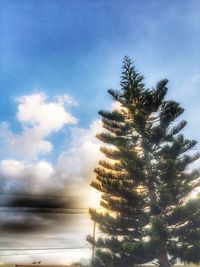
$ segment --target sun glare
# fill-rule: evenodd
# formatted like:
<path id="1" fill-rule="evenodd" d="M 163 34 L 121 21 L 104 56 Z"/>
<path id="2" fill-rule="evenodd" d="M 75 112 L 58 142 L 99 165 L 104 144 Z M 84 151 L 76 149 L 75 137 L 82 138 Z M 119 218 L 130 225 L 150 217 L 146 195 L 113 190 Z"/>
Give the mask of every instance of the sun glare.
<path id="1" fill-rule="evenodd" d="M 200 187 L 197 188 L 191 192 L 190 197 L 193 199 L 197 197 L 198 195 L 199 193 L 200 195 Z"/>
<path id="2" fill-rule="evenodd" d="M 92 208 L 99 209 L 100 207 L 101 193 L 96 190 L 97 189 L 91 188 L 89 195 L 89 207 Z"/>

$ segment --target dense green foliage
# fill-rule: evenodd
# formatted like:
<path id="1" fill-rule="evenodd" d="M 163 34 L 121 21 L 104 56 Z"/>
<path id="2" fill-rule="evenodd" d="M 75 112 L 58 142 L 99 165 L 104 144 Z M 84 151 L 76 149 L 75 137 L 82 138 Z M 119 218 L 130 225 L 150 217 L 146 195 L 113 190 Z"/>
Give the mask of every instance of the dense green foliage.
<path id="1" fill-rule="evenodd" d="M 96 180 L 90 185 L 102 193 L 101 204 L 105 211 L 99 212 L 93 209 L 90 210 L 91 217 L 98 225 L 102 233 L 101 237 L 95 240 L 90 236 L 86 239 L 95 246 L 95 256 L 92 262 L 93 266 L 105 266 L 126 267 L 149 262 L 157 262 L 159 266 L 166 267 L 174 264 L 177 259 L 183 262 L 192 262 L 196 263 L 200 261 L 200 198 L 190 199 L 188 197 L 192 190 L 198 186 L 199 170 L 190 170 L 189 165 L 200 157 L 198 153 L 191 153 L 191 149 L 196 145 L 196 141 L 187 139 L 180 132 L 186 125 L 186 121 L 177 119 L 184 111 L 177 102 L 165 100 L 167 89 L 167 80 L 159 81 L 153 90 L 145 89 L 143 78 L 135 69 L 130 59 L 126 57 L 124 61 L 120 91 L 108 90 L 109 94 L 120 103 L 121 108 L 113 111 L 100 111 L 99 113 L 102 117 L 102 121 L 105 131 L 96 136 L 108 146 L 100 148 L 107 160 L 99 160 L 99 166 L 95 168 Z"/>

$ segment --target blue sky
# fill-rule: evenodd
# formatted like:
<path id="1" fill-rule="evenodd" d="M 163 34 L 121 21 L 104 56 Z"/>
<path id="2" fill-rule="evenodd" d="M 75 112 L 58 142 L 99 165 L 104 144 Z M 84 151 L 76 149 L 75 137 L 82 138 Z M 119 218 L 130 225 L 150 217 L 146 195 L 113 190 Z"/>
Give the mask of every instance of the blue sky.
<path id="1" fill-rule="evenodd" d="M 8 193 L 17 188 L 18 191 L 44 192 L 54 182 L 58 183 L 62 189 L 68 191 L 78 186 L 81 195 L 92 176 L 92 170 L 100 156 L 98 150 L 99 144 L 94 135 L 101 129 L 97 114 L 100 109 L 109 109 L 113 103 L 107 94 L 107 88 L 119 88 L 122 60 L 125 55 L 129 55 L 133 60 L 138 70 L 144 75 L 147 86 L 153 87 L 159 79 L 169 78 L 169 98 L 179 101 L 186 110 L 183 116 L 189 123 L 185 132 L 187 136 L 199 140 L 200 119 L 198 115 L 200 111 L 199 103 L 200 91 L 200 36 L 199 32 L 200 24 L 200 2 L 196 0 L 180 0 L 170 1 L 154 0 L 150 1 L 140 0 L 112 0 L 108 1 L 100 0 L 46 0 L 40 1 L 26 0 L 0 0 L 0 144 L 1 148 L 0 157 L 0 172 L 7 185 L 1 189 Z M 4 237 L 4 241 L 8 246 L 12 243 L 12 239 Z M 8 262 L 10 257 L 3 257 L 1 262 Z M 29 258 L 20 258 L 20 260 L 29 260 Z M 45 180 L 42 178 L 45 171 Z M 26 181 L 28 174 L 30 179 Z M 27 240 L 25 235 L 24 244 Z M 41 187 L 35 185 L 39 183 Z"/>
<path id="2" fill-rule="evenodd" d="M 199 26 L 199 1 L 174 1 L 167 5 L 165 1 L 109 1 L 63 1 L 52 1 L 44 0 L 39 5 L 37 1 L 11 1 L 1 1 L 1 22 L 0 26 L 1 38 L 0 48 L 1 64 L 1 98 L 3 103 L 1 110 L 1 119 L 6 120 L 12 120 L 17 107 L 13 100 L 16 96 L 43 90 L 51 96 L 67 93 L 73 96 L 79 103 L 79 107 L 73 111 L 80 119 L 80 125 L 87 126 L 96 116 L 97 111 L 108 104 L 107 88 L 118 86 L 122 57 L 127 54 L 133 59 L 138 69 L 145 75 L 150 86 L 154 85 L 157 80 L 167 76 L 173 84 L 182 83 L 199 71 L 199 36 L 198 32 Z M 87 95 L 95 99 L 89 103 Z M 170 88 L 170 90 L 181 90 L 178 88 Z"/>

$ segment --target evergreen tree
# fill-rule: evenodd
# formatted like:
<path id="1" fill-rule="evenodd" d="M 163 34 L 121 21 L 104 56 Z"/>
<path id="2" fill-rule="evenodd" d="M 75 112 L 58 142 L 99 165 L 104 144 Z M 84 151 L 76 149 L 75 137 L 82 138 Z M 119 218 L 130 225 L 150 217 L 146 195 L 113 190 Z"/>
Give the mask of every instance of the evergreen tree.
<path id="1" fill-rule="evenodd" d="M 197 141 L 186 139 L 180 132 L 186 125 L 186 121 L 177 119 L 184 111 L 177 102 L 165 100 L 167 89 L 167 79 L 158 82 L 155 88 L 151 90 L 145 88 L 143 76 L 138 73 L 129 58 L 125 57 L 123 67 L 120 91 L 110 90 L 108 91 L 115 101 L 119 102 L 121 106 L 120 110 L 108 111 L 99 111 L 105 131 L 96 136 L 108 146 L 101 148 L 107 159 L 99 161 L 98 167 L 95 168 L 96 178 L 90 185 L 101 192 L 101 205 L 105 211 L 99 212 L 94 209 L 90 209 L 91 218 L 97 223 L 102 233 L 101 237 L 96 240 L 91 236 L 86 237 L 88 241 L 95 246 L 95 256 L 92 262 L 93 266 L 103 266 L 126 267 L 153 261 L 162 267 L 169 267 L 177 261 L 198 263 L 200 259 L 200 197 L 192 200 L 188 196 L 199 184 L 199 170 L 191 170 L 189 165 L 200 157 L 199 153 L 191 153 L 191 149 L 196 145 Z"/>

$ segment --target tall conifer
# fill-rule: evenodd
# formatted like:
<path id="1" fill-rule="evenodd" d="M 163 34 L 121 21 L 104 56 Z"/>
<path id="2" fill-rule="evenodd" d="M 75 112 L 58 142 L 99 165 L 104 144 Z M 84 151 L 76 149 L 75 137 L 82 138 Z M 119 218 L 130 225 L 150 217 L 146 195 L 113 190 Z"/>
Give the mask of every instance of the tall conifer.
<path id="1" fill-rule="evenodd" d="M 138 73 L 129 58 L 125 57 L 123 67 L 120 91 L 112 90 L 108 91 L 115 101 L 120 102 L 120 109 L 109 111 L 100 111 L 99 113 L 102 117 L 102 121 L 105 131 L 98 134 L 97 138 L 107 145 L 101 148 L 107 159 L 101 160 L 95 169 L 96 179 L 90 185 L 101 192 L 101 205 L 105 211 L 90 210 L 91 217 L 98 225 L 101 232 L 101 237 L 94 241 L 92 236 L 87 237 L 88 241 L 95 246 L 95 256 L 92 262 L 93 266 L 103 266 L 126 267 L 149 262 L 156 262 L 162 267 L 168 267 L 174 264 L 177 259 L 183 262 L 192 262 L 196 263 L 200 261 L 200 201 L 199 197 L 193 200 L 188 197 L 192 190 L 199 186 L 199 170 L 191 170 L 190 165 L 200 157 L 198 153 L 187 153 L 196 145 L 197 141 L 186 139 L 180 132 L 187 125 L 186 121 L 177 119 L 184 111 L 180 104 L 174 101 L 165 100 L 168 80 L 161 80 L 152 91 L 145 88 L 143 76 Z"/>

